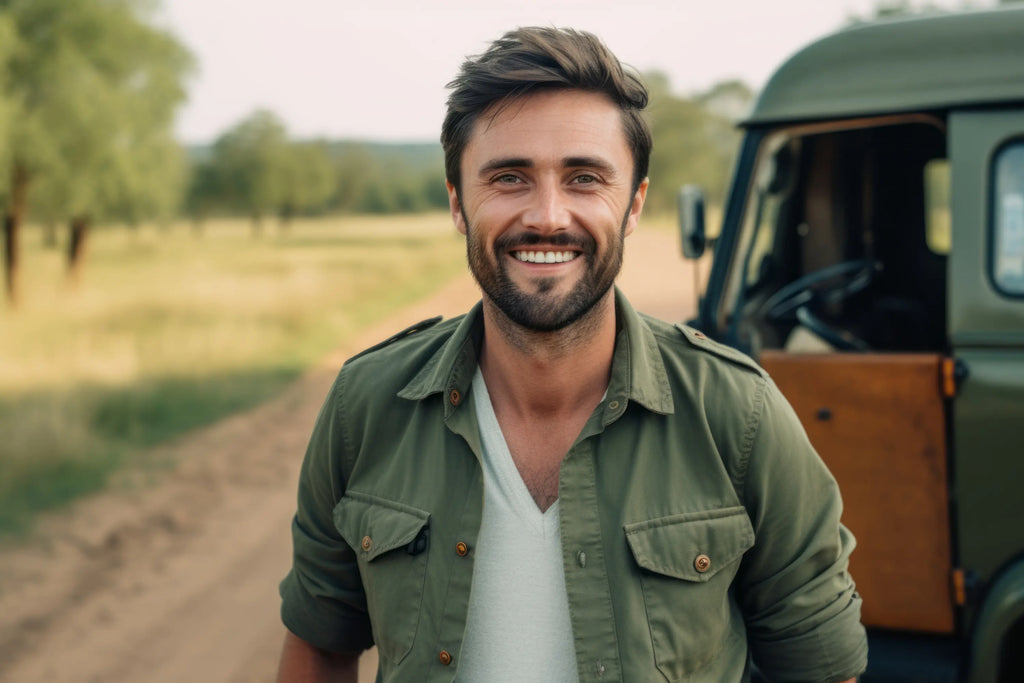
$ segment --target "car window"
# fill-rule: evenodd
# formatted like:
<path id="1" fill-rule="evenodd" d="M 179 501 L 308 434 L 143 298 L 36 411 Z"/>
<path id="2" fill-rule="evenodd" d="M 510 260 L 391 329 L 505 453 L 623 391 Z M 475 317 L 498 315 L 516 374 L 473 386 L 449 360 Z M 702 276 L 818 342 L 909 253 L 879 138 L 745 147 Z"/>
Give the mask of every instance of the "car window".
<path id="1" fill-rule="evenodd" d="M 1024 296 L 1024 142 L 1019 141 L 1003 147 L 997 154 L 995 161 L 994 207 L 992 212 L 994 233 L 993 243 L 992 278 L 998 290 L 1012 296 Z"/>

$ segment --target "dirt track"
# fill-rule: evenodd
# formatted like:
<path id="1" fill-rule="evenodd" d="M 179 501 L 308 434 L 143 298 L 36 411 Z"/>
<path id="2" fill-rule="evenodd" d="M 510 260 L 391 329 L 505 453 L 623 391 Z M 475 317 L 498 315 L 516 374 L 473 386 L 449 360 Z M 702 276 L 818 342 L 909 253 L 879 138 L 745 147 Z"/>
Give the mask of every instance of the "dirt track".
<path id="1" fill-rule="evenodd" d="M 438 294 L 389 318 L 331 356 L 271 402 L 224 420 L 161 448 L 151 457 L 179 463 L 154 482 L 128 481 L 42 521 L 36 539 L 23 547 L 0 552 L 0 682 L 174 682 L 235 683 L 273 680 L 283 631 L 278 616 L 277 584 L 290 564 L 289 522 L 293 512 L 297 472 L 314 417 L 339 366 L 345 357 L 422 318 L 463 313 L 479 296 L 468 274 L 443 288 Z M 681 260 L 676 237 L 668 232 L 639 230 L 627 240 L 626 262 L 619 282 L 637 308 L 672 321 L 691 317 L 695 302 L 692 267 Z M 372 682 L 376 668 L 370 660 L 361 670 L 361 679 Z"/>

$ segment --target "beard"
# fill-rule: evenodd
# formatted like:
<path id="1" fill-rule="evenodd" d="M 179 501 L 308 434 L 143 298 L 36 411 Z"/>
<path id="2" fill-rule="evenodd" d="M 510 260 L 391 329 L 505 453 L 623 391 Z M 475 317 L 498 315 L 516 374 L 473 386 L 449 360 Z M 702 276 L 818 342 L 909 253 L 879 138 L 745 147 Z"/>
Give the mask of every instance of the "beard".
<path id="1" fill-rule="evenodd" d="M 495 241 L 490 258 L 464 212 L 463 219 L 467 227 L 467 257 L 470 269 L 484 293 L 509 320 L 527 330 L 539 332 L 554 332 L 565 328 L 586 316 L 611 288 L 621 268 L 623 256 L 625 231 L 629 215 L 628 209 L 616 237 L 610 242 L 608 252 L 598 258 L 596 241 L 588 234 L 577 236 L 558 233 L 547 236 L 524 232 L 502 235 Z M 554 291 L 560 278 L 539 278 L 533 281 L 535 292 L 526 292 L 513 282 L 509 276 L 507 266 L 507 250 L 513 246 L 573 247 L 582 250 L 577 259 L 585 259 L 585 270 L 581 277 L 567 294 L 559 295 Z"/>

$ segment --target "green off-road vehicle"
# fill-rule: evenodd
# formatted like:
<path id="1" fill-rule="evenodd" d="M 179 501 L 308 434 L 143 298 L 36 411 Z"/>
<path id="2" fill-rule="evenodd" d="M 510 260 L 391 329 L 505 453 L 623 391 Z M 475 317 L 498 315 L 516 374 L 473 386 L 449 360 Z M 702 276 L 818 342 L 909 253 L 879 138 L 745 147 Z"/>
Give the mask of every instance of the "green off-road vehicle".
<path id="1" fill-rule="evenodd" d="M 813 43 L 780 66 L 741 125 L 744 136 L 695 327 L 756 357 L 790 399 L 811 439 L 839 481 L 845 501 L 844 521 L 859 540 L 851 561 L 870 638 L 870 665 L 864 680 L 1024 682 L 1024 7 L 949 15 L 933 15 L 852 27 Z M 704 251 L 703 204 L 698 190 L 684 187 L 681 198 L 684 251 L 692 258 Z"/>

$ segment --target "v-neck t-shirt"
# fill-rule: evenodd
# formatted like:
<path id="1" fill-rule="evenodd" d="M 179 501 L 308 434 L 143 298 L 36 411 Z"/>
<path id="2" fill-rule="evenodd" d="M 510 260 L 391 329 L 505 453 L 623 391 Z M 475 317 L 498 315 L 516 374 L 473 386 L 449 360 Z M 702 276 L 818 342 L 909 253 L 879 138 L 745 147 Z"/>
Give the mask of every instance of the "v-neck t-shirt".
<path id="1" fill-rule="evenodd" d="M 545 511 L 540 510 L 525 484 L 513 460 L 497 419 L 481 372 L 477 369 L 471 386 L 481 434 L 484 501 L 480 531 L 476 547 L 466 631 L 457 681 L 477 681 L 578 681 L 576 658 L 564 575 L 559 526 L 559 504 L 557 500 Z"/>

